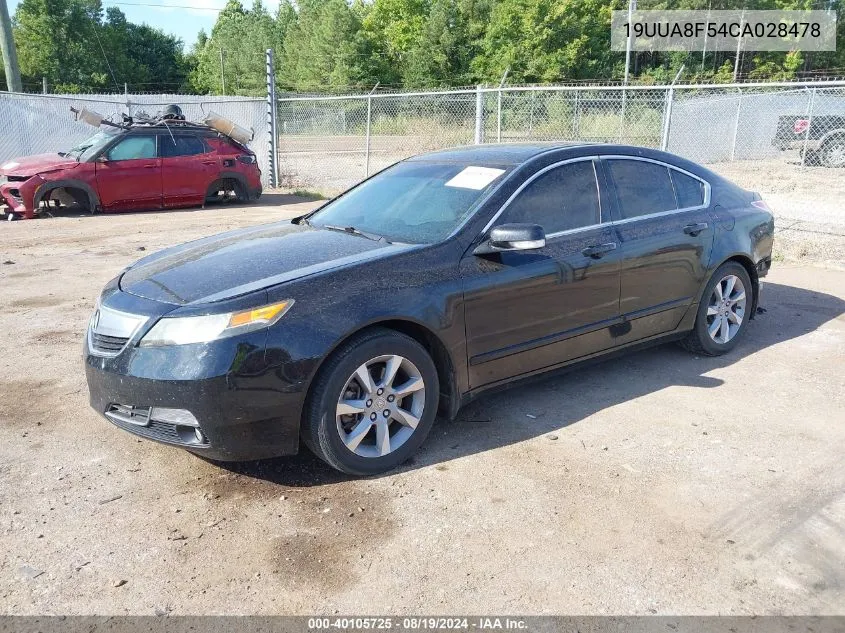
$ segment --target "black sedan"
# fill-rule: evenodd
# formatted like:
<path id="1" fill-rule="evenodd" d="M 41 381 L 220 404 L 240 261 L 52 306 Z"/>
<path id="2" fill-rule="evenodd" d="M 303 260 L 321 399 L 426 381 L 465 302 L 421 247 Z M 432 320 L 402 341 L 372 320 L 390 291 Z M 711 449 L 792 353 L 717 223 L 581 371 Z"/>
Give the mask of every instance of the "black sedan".
<path id="1" fill-rule="evenodd" d="M 699 165 L 660 151 L 617 145 L 492 145 L 453 149 L 414 157 L 388 168 L 302 218 L 209 237 L 150 255 L 120 273 L 102 292 L 85 341 L 85 364 L 92 406 L 114 424 L 133 433 L 220 460 L 254 459 L 296 453 L 301 441 L 333 467 L 355 475 L 378 474 L 402 463 L 422 444 L 438 413 L 453 418 L 462 405 L 491 387 L 626 348 L 675 339 L 697 353 L 719 355 L 735 347 L 756 310 L 760 279 L 770 267 L 774 225 L 772 215 L 758 194 L 740 188 Z"/>

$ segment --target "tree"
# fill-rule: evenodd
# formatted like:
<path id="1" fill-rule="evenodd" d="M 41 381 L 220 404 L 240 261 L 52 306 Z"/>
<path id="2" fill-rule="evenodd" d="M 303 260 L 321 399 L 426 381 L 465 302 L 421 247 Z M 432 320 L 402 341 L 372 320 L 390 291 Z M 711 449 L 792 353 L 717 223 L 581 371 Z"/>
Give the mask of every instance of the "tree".
<path id="1" fill-rule="evenodd" d="M 44 76 L 55 91 L 81 92 L 123 89 L 124 82 L 145 90 L 178 90 L 184 82 L 187 70 L 180 40 L 157 29 L 127 22 L 124 13 L 111 6 L 104 15 L 101 0 L 22 0 L 15 13 L 14 30 L 22 73 L 29 84 L 39 84 Z"/>

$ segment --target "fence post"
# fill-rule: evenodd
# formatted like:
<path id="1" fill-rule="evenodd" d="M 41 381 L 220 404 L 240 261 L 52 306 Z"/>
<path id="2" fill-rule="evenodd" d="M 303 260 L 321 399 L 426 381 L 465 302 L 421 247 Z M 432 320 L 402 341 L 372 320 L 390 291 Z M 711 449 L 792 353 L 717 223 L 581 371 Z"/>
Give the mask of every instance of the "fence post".
<path id="1" fill-rule="evenodd" d="M 661 147 L 661 151 L 667 151 L 668 147 L 674 97 L 674 87 L 681 75 L 685 67 L 683 63 L 669 88 L 667 96 L 667 100 L 665 108 L 665 120 L 662 134 Z"/>
<path id="2" fill-rule="evenodd" d="M 573 140 L 577 140 L 579 137 L 579 92 L 577 89 L 574 93 L 574 105 L 572 119 L 572 136 Z"/>
<path id="3" fill-rule="evenodd" d="M 808 122 L 806 130 L 801 159 L 801 167 L 805 167 L 810 130 L 812 123 L 815 98 L 817 89 L 814 87 L 811 91 L 809 100 L 808 113 Z"/>
<path id="4" fill-rule="evenodd" d="M 476 92 L 476 105 L 475 128 L 474 144 L 481 144 L 483 141 L 483 98 L 482 85 L 477 85 Z"/>
<path id="5" fill-rule="evenodd" d="M 267 102 L 267 116 L 266 120 L 269 138 L 268 157 L 269 161 L 268 170 L 268 183 L 270 187 L 276 187 L 278 184 L 277 155 L 277 144 L 278 140 L 276 132 L 277 120 L 276 113 L 277 107 L 275 89 L 274 52 L 271 47 L 266 50 L 266 80 Z"/>
<path id="6" fill-rule="evenodd" d="M 509 66 L 505 71 L 500 82 L 497 95 L 497 142 L 501 144 L 502 115 L 502 92 L 509 70 Z"/>
<path id="7" fill-rule="evenodd" d="M 366 130 L 365 153 L 365 178 L 369 178 L 370 168 L 371 129 L 372 113 L 372 96 L 378 87 L 380 82 L 377 82 L 367 97 L 367 107 Z"/>
<path id="8" fill-rule="evenodd" d="M 736 113 L 735 117 L 733 134 L 730 158 L 731 162 L 735 160 L 738 132 L 740 122 L 742 99 L 742 90 L 738 88 L 738 97 Z"/>

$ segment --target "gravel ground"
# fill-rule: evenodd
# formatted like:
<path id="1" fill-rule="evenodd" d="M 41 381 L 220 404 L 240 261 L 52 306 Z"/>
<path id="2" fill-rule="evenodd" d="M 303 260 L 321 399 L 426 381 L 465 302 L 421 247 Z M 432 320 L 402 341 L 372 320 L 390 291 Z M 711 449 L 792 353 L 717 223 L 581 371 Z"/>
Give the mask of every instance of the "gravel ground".
<path id="1" fill-rule="evenodd" d="M 516 387 L 475 401 L 455 422 L 439 421 L 419 456 L 396 473 L 365 480 L 344 479 L 308 455 L 221 468 L 182 451 L 133 438 L 89 410 L 80 354 L 84 328 L 99 288 L 121 268 L 147 251 L 226 229 L 298 214 L 311 206 L 288 196 L 267 195 L 264 206 L 29 221 L 0 225 L 0 614 L 490 613 L 667 614 L 845 614 L 845 272 L 778 263 L 763 285 L 763 308 L 736 349 L 720 359 L 696 357 L 670 345 Z"/>

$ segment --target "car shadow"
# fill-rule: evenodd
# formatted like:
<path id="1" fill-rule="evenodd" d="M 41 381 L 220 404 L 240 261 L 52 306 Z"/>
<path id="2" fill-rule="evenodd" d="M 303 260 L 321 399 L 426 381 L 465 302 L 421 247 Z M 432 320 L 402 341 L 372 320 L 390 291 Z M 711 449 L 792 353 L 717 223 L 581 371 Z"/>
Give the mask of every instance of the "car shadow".
<path id="1" fill-rule="evenodd" d="M 743 340 L 729 353 L 719 357 L 697 356 L 669 343 L 587 365 L 574 366 L 563 372 L 554 372 L 518 382 L 508 388 L 489 392 L 462 409 L 454 421 L 438 419 L 420 451 L 393 473 L 409 471 L 506 446 L 551 433 L 581 422 L 598 411 L 669 387 L 682 386 L 706 390 L 718 388 L 724 381 L 706 375 L 714 370 L 734 363 L 763 349 L 806 334 L 845 314 L 845 301 L 832 295 L 780 284 L 764 283 L 760 310 L 745 332 Z M 298 456 L 220 465 L 234 472 L 281 485 L 305 487 L 333 483 L 351 478 L 333 470 L 303 448 Z M 554 409 L 539 410 L 537 402 L 549 402 L 549 392 L 553 392 Z"/>

